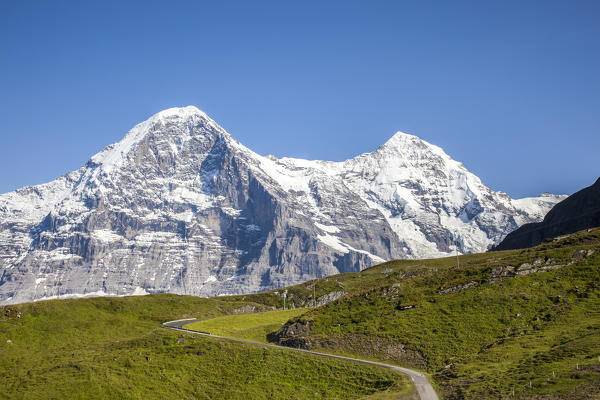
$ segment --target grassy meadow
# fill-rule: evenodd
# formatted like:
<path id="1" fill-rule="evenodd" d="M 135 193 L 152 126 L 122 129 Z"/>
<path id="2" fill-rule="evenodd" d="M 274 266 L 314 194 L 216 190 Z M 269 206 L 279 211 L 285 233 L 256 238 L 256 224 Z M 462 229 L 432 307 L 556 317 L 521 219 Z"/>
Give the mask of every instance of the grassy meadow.
<path id="1" fill-rule="evenodd" d="M 289 310 L 276 310 L 245 314 L 226 315 L 188 324 L 183 326 L 186 329 L 207 332 L 215 335 L 238 338 L 257 342 L 268 343 L 267 335 L 277 330 L 290 319 L 298 316 L 306 312 L 306 309 L 293 309 Z"/>
<path id="2" fill-rule="evenodd" d="M 600 229 L 577 233 L 561 240 L 547 242 L 535 248 L 461 256 L 459 267 L 455 257 L 442 259 L 393 261 L 353 274 L 346 274 L 326 278 L 330 285 L 346 287 L 346 296 L 321 307 L 309 310 L 290 323 L 309 328 L 292 340 L 304 342 L 306 347 L 361 356 L 426 370 L 431 375 L 441 394 L 448 399 L 477 398 L 516 398 L 547 399 L 599 399 L 600 388 Z"/>
<path id="3" fill-rule="evenodd" d="M 162 322 L 177 318 L 211 318 L 225 315 L 253 303 L 172 295 L 152 295 L 139 297 L 56 300 L 0 307 L 0 399 L 7 399 L 239 399 L 281 399 L 300 398 L 331 399 L 353 399 L 394 392 L 410 392 L 410 385 L 405 377 L 380 368 L 360 366 L 354 363 L 250 345 L 180 333 L 160 327 Z"/>
<path id="4" fill-rule="evenodd" d="M 0 312 L 0 399 L 83 398 L 280 399 L 359 399 L 415 398 L 407 378 L 384 369 L 276 349 L 197 336 L 160 328 L 163 321 L 184 318 L 200 319 L 187 328 L 261 342 L 269 341 L 386 362 L 426 371 L 443 399 L 600 399 L 600 228 L 581 232 L 528 249 L 460 256 L 460 266 L 454 258 L 391 261 L 360 272 L 333 276 L 286 288 L 288 310 L 282 310 L 284 290 L 207 299 L 164 294 L 139 297 L 56 300 L 1 307 Z"/>

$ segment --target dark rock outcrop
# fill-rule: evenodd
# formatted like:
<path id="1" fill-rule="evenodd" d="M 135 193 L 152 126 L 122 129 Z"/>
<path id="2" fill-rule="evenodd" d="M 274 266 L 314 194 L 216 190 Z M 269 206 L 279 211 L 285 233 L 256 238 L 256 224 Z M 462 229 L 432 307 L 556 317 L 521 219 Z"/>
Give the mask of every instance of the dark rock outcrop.
<path id="1" fill-rule="evenodd" d="M 268 340 L 279 345 L 290 347 L 307 349 L 311 346 L 308 337 L 310 334 L 313 321 L 311 320 L 297 320 L 295 321 L 291 321 L 287 323 L 277 331 L 269 335 L 268 336 Z"/>
<path id="2" fill-rule="evenodd" d="M 550 210 L 542 222 L 526 224 L 507 235 L 505 239 L 499 244 L 492 249 L 494 250 L 506 250 L 524 248 L 536 246 L 549 238 L 554 238 L 558 236 L 573 233 L 581 230 L 600 226 L 600 177 L 593 185 L 577 192 L 559 203 Z"/>

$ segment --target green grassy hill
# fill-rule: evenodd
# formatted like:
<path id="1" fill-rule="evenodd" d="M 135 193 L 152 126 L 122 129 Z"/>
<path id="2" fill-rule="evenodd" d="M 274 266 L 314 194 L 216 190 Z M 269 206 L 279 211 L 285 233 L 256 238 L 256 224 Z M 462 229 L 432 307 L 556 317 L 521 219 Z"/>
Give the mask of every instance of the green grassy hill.
<path id="1" fill-rule="evenodd" d="M 0 398 L 253 398 L 384 398 L 398 392 L 410 397 L 408 380 L 390 371 L 277 350 L 184 334 L 160 328 L 162 321 L 191 317 L 204 320 L 197 329 L 234 336 L 380 360 L 426 371 L 444 399 L 464 398 L 600 399 L 600 228 L 582 232 L 529 249 L 460 256 L 459 267 L 456 258 L 394 261 L 358 273 L 342 274 L 275 291 L 257 294 L 201 299 L 187 296 L 155 295 L 141 297 L 58 300 L 4 307 L 0 309 Z M 291 310 L 282 312 L 284 292 Z"/>
<path id="2" fill-rule="evenodd" d="M 442 259 L 393 261 L 358 273 L 333 276 L 317 282 L 317 288 L 343 288 L 347 295 L 335 301 L 307 312 L 291 321 L 272 338 L 280 343 L 368 357 L 423 369 L 430 373 L 444 399 L 512 398 L 514 392 L 516 398 L 555 399 L 600 399 L 600 228 L 582 232 L 529 249 L 460 256 L 460 267 L 455 257 Z M 309 292 L 311 282 L 289 291 L 296 293 Z"/>
<path id="3" fill-rule="evenodd" d="M 180 333 L 162 328 L 161 323 L 171 319 L 193 317 L 203 319 L 251 310 L 267 309 L 259 304 L 231 299 L 205 299 L 173 295 L 152 295 L 140 297 L 108 298 L 45 301 L 0 308 L 0 399 L 160 399 L 288 399 L 292 398 L 353 399 L 374 394 L 393 392 L 410 393 L 410 384 L 404 376 L 380 368 L 359 366 L 354 363 L 266 348 Z"/>
<path id="4" fill-rule="evenodd" d="M 264 343 L 268 343 L 270 334 L 278 330 L 290 319 L 306 312 L 306 309 L 293 309 L 289 310 L 276 310 L 244 314 L 235 314 L 216 317 L 184 325 L 183 328 L 202 332 L 208 332 L 214 335 L 237 338 Z"/>

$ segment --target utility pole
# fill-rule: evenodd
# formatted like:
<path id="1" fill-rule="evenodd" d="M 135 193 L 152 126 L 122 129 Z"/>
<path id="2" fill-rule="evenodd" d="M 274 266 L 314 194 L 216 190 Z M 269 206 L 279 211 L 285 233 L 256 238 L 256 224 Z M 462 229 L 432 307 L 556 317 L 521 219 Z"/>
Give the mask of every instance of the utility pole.
<path id="1" fill-rule="evenodd" d="M 316 280 L 313 285 L 313 307 L 316 307 L 316 282 L 317 284 Z"/>
<path id="2" fill-rule="evenodd" d="M 283 310 L 286 310 L 286 303 L 287 291 L 286 289 L 283 293 L 283 299 L 284 301 L 283 306 Z"/>
<path id="3" fill-rule="evenodd" d="M 56 285 L 57 291 L 57 299 L 61 298 L 60 297 L 60 276 L 58 272 L 57 273 L 57 281 L 58 281 Z"/>
<path id="4" fill-rule="evenodd" d="M 457 268 L 460 268 L 459 260 L 458 243 L 459 242 L 455 242 L 456 252 L 457 264 Z"/>
<path id="5" fill-rule="evenodd" d="M 185 284 L 183 270 L 183 266 L 182 266 L 180 271 L 181 281 L 183 288 L 184 295 L 188 294 L 187 293 L 187 292 Z"/>

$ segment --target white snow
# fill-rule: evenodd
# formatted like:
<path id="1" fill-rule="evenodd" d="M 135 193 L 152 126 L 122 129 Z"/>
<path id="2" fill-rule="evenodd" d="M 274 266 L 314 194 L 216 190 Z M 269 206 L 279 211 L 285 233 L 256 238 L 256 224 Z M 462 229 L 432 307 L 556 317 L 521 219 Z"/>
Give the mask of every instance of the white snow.
<path id="1" fill-rule="evenodd" d="M 569 195 L 553 195 L 543 194 L 538 197 L 533 197 L 517 199 L 512 199 L 512 204 L 517 208 L 523 210 L 530 218 L 542 220 L 545 215 L 544 210 L 548 209 L 558 202 L 563 200 Z M 519 225 L 525 223 L 524 218 L 520 217 L 521 218 L 516 218 Z"/>
<path id="2" fill-rule="evenodd" d="M 106 229 L 101 229 L 99 230 L 95 230 L 91 232 L 91 236 L 95 239 L 99 241 L 107 243 L 122 241 L 125 238 L 113 232 L 113 231 Z"/>
<path id="3" fill-rule="evenodd" d="M 317 235 L 317 239 L 328 246 L 344 254 L 348 253 L 349 249 L 340 241 L 340 239 L 334 236 L 327 234 L 325 235 Z"/>
<path id="4" fill-rule="evenodd" d="M 287 169 L 284 165 L 277 161 L 274 161 L 266 157 L 259 158 L 261 170 L 277 182 L 282 187 L 287 191 L 300 191 L 309 192 L 308 185 L 310 178 L 310 171 L 298 170 L 296 171 Z"/>
<path id="5" fill-rule="evenodd" d="M 334 233 L 332 234 L 338 233 L 341 231 L 340 230 L 337 226 L 329 225 L 324 225 L 320 223 L 316 222 L 315 221 L 315 226 L 316 226 L 320 229 L 328 233 Z"/>
<path id="6" fill-rule="evenodd" d="M 366 251 L 365 250 L 357 249 L 349 245 L 346 244 L 344 245 L 348 247 L 348 249 L 359 253 L 364 254 L 368 256 L 376 263 L 382 263 L 386 261 L 382 258 Z"/>
<path id="7" fill-rule="evenodd" d="M 131 294 L 133 296 L 140 296 L 149 294 L 146 290 L 138 286 L 134 290 Z"/>
<path id="8" fill-rule="evenodd" d="M 380 263 L 385 262 L 385 260 L 364 250 L 357 249 L 347 244 L 342 242 L 339 238 L 328 234 L 324 235 L 318 235 L 317 239 L 328 246 L 338 251 L 343 254 L 349 253 L 351 251 L 357 252 L 368 256 L 376 263 Z"/>
<path id="9" fill-rule="evenodd" d="M 109 297 L 117 297 L 117 293 L 107 293 L 100 290 L 98 291 L 83 293 L 74 293 L 62 294 L 59 296 L 55 295 L 38 298 L 33 300 L 34 302 L 40 301 L 56 299 L 80 298 L 97 297 L 102 297 L 106 296 Z"/>
<path id="10" fill-rule="evenodd" d="M 40 301 L 58 299 L 90 298 L 93 297 L 116 297 L 137 296 L 141 296 L 151 294 L 144 289 L 140 287 L 136 287 L 132 293 L 128 294 L 107 293 L 101 290 L 96 291 L 92 292 L 82 293 L 70 293 L 57 295 L 47 296 L 32 300 L 36 302 Z M 11 300 L 7 299 L 6 301 Z"/>
<path id="11" fill-rule="evenodd" d="M 91 158 L 94 163 L 101 164 L 103 172 L 109 173 L 113 170 L 125 164 L 127 155 L 133 149 L 139 144 L 150 131 L 152 127 L 161 121 L 171 119 L 181 119 L 195 123 L 198 119 L 202 119 L 217 130 L 223 129 L 211 119 L 203 112 L 193 106 L 186 106 L 188 107 L 174 108 L 164 110 L 154 115 L 147 120 L 133 127 L 122 140 L 109 146 L 102 151 Z"/>
<path id="12" fill-rule="evenodd" d="M 233 207 L 220 207 L 222 211 L 231 216 L 236 217 L 240 215 L 242 211 L 242 210 L 231 208 Z"/>

